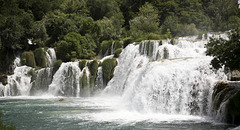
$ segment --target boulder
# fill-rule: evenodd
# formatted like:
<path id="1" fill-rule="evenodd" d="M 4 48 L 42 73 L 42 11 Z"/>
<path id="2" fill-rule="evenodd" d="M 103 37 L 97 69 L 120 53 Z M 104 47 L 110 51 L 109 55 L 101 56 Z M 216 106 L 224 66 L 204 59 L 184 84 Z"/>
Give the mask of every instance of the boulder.
<path id="1" fill-rule="evenodd" d="M 213 110 L 216 115 L 216 118 L 224 122 L 234 124 L 240 124 L 240 82 L 234 81 L 219 81 L 214 88 L 214 91 L 212 97 L 212 102 Z"/>

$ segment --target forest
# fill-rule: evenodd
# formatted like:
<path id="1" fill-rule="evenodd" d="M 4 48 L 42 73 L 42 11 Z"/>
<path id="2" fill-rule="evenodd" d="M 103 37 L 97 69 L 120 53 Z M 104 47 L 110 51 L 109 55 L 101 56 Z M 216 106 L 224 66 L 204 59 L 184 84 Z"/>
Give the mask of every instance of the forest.
<path id="1" fill-rule="evenodd" d="M 154 40 L 166 39 L 168 38 L 172 39 L 181 36 L 196 35 L 200 35 L 207 32 L 214 32 L 231 30 L 240 26 L 240 12 L 238 6 L 237 0 L 39 0 L 0 0 L 0 76 L 12 73 L 11 68 L 14 58 L 24 52 L 26 56 L 38 56 L 42 54 L 40 48 L 54 47 L 57 53 L 58 62 L 73 61 L 77 59 L 96 59 L 98 55 L 104 55 L 112 42 L 116 42 L 114 55 L 117 57 L 121 52 L 121 46 L 125 47 L 131 42 L 149 39 Z M 33 67 L 45 67 L 43 63 L 31 64 L 23 60 L 24 64 L 27 64 Z"/>

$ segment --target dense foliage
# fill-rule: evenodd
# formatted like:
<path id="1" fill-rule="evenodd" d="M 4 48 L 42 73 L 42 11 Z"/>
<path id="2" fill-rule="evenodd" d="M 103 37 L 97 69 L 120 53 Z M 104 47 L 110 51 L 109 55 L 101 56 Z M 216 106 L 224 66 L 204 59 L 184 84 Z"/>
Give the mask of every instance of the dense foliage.
<path id="1" fill-rule="evenodd" d="M 239 42 L 240 36 L 240 30 L 238 29 L 234 29 L 236 30 L 232 30 L 229 34 L 229 40 L 221 39 L 223 38 L 215 39 L 211 39 L 209 43 L 206 46 L 207 49 L 206 54 L 214 57 L 214 58 L 211 62 L 212 66 L 217 69 L 222 67 L 224 65 L 232 70 L 236 69 L 240 70 L 240 40 Z"/>
<path id="2" fill-rule="evenodd" d="M 107 50 L 100 44 L 104 41 L 116 41 L 118 40 L 123 41 L 124 48 L 130 42 L 145 39 L 158 39 L 197 34 L 209 31 L 224 31 L 240 26 L 240 12 L 238 8 L 237 0 L 150 0 L 152 1 L 144 0 L 39 0 L 0 0 L 0 73 L 9 73 L 10 67 L 17 52 L 29 51 L 33 51 L 37 48 L 41 47 L 56 47 L 59 58 L 63 61 L 75 60 L 76 58 L 89 59 L 96 57 L 103 50 Z"/>

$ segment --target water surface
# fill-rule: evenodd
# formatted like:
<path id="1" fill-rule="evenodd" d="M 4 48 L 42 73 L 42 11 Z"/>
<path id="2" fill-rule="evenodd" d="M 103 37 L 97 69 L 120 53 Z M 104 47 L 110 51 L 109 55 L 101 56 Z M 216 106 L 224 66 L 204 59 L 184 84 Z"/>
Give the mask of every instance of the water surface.
<path id="1" fill-rule="evenodd" d="M 55 129 L 67 130 L 72 129 L 140 129 L 149 129 L 172 130 L 186 130 L 224 130 L 228 128 L 232 128 L 233 126 L 227 124 L 219 123 L 215 121 L 208 117 L 195 116 L 185 115 L 172 115 L 156 113 L 144 112 L 139 112 L 132 110 L 129 108 L 124 107 L 124 103 L 120 101 L 118 97 L 109 97 L 105 98 L 101 97 L 81 98 L 64 98 L 67 100 L 62 102 L 58 100 L 62 97 L 6 97 L 4 98 L 0 98 L 0 108 L 3 112 L 3 116 L 2 120 L 6 123 L 14 123 L 17 128 L 26 130 Z"/>

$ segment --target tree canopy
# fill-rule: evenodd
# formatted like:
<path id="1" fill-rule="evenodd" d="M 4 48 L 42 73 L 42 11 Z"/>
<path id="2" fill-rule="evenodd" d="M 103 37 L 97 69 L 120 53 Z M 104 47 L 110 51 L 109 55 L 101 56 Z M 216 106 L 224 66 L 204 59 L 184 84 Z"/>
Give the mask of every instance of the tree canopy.
<path id="1" fill-rule="evenodd" d="M 212 61 L 211 62 L 212 66 L 217 69 L 220 68 L 224 65 L 232 70 L 236 69 L 240 70 L 240 39 L 240 30 L 238 29 L 234 29 L 236 30 L 232 30 L 229 34 L 229 40 L 221 39 L 223 38 L 215 39 L 211 39 L 210 41 L 206 46 L 207 49 L 206 54 L 214 57 Z"/>
<path id="2" fill-rule="evenodd" d="M 65 0 L 0 0 L 0 72 L 6 73 L 5 70 L 9 70 L 9 67 L 13 60 L 16 53 L 26 51 L 33 51 L 37 48 L 42 47 L 58 47 L 61 43 L 65 45 L 72 43 L 79 33 L 81 39 L 85 39 L 84 50 L 73 50 L 65 54 L 72 55 L 69 57 L 74 57 L 76 51 L 76 58 L 91 58 L 96 56 L 100 53 L 102 41 L 116 40 L 123 41 L 129 39 L 137 41 L 139 39 L 155 39 L 168 38 L 180 36 L 193 35 L 210 31 L 223 31 L 233 29 L 240 26 L 240 10 L 238 6 L 237 0 L 150 0 Z M 66 37 L 69 37 L 69 33 L 74 34 L 75 38 L 66 41 Z M 71 60 L 71 58 L 66 58 L 66 56 L 62 56 L 64 61 Z M 91 49 L 88 52 L 81 52 L 87 49 Z M 29 41 L 34 44 L 28 45 Z M 78 44 L 83 45 L 81 40 Z"/>

